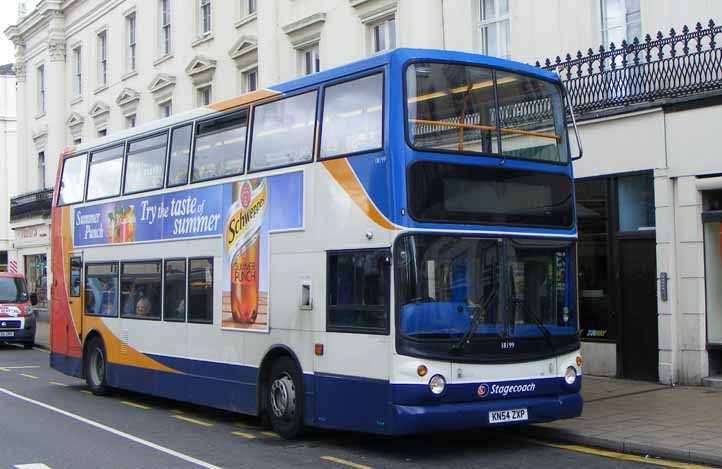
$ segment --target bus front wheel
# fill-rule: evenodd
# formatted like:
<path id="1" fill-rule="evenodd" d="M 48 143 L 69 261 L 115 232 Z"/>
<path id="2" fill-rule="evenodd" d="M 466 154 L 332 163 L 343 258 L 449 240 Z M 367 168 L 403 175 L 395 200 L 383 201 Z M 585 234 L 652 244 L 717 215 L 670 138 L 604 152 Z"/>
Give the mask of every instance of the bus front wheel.
<path id="1" fill-rule="evenodd" d="M 303 425 L 303 392 L 302 375 L 298 367 L 290 357 L 281 357 L 273 363 L 266 386 L 268 415 L 273 428 L 282 438 L 293 439 L 300 435 Z"/>
<path id="2" fill-rule="evenodd" d="M 86 382 L 91 392 L 96 395 L 104 395 L 108 393 L 109 389 L 107 385 L 106 378 L 107 363 L 105 351 L 102 341 L 99 337 L 94 337 L 90 342 L 87 347 L 84 361 Z"/>

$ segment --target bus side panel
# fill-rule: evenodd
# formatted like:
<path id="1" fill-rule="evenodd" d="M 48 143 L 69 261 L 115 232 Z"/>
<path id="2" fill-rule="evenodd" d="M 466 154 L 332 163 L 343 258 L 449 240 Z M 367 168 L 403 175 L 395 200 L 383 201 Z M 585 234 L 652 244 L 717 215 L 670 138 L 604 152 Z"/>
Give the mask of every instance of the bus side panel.
<path id="1" fill-rule="evenodd" d="M 50 362 L 51 366 L 64 373 L 74 376 L 81 376 L 81 361 L 82 347 L 75 328 L 69 305 L 66 286 L 65 265 L 66 254 L 72 251 L 72 241 L 70 227 L 70 206 L 52 209 L 51 236 L 51 258 L 53 277 L 52 286 L 51 317 L 51 353 Z"/>
<path id="2" fill-rule="evenodd" d="M 390 403 L 390 387 L 387 381 L 375 379 L 350 376 L 336 375 L 316 372 L 315 379 L 317 411 L 317 426 L 321 427 L 375 433 L 388 433 L 392 431 L 389 415 Z"/>

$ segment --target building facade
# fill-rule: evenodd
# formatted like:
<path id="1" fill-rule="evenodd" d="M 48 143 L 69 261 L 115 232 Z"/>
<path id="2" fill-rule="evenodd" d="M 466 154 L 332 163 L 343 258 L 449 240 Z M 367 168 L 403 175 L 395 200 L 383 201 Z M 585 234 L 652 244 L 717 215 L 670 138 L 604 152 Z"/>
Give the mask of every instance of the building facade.
<path id="1" fill-rule="evenodd" d="M 14 176 L 17 171 L 14 165 L 16 161 L 16 133 L 17 129 L 15 85 L 16 80 L 14 63 L 0 66 L 0 186 L 5 186 L 0 191 L 0 220 L 4 221 L 0 223 L 0 272 L 17 269 L 17 266 L 9 254 L 13 252 L 13 233 L 7 222 L 9 218 L 9 194 L 15 193 L 15 185 Z"/>
<path id="2" fill-rule="evenodd" d="M 29 274 L 34 269 L 39 290 L 49 283 L 44 266 L 50 256 L 47 214 L 59 157 L 64 148 L 188 109 L 398 47 L 434 48 L 476 52 L 532 63 L 540 58 L 572 51 L 607 44 L 651 34 L 722 16 L 722 3 L 714 0 L 690 0 L 682 10 L 674 0 L 561 0 L 538 2 L 523 0 L 45 0 L 4 32 L 16 45 L 18 131 L 17 168 L 11 190 L 10 226 L 14 234 L 18 266 Z M 574 83 L 566 76 L 572 97 L 603 93 L 602 104 L 582 111 L 580 127 L 586 156 L 574 164 L 579 183 L 581 313 L 587 369 L 593 373 L 693 384 L 721 370 L 708 335 L 711 306 L 717 309 L 717 285 L 709 283 L 722 275 L 705 257 L 714 257 L 704 238 L 712 239 L 720 221 L 702 222 L 702 212 L 710 220 L 715 189 L 699 189 L 698 179 L 709 188 L 722 168 L 711 141 L 721 108 L 704 101 L 704 106 L 684 106 L 673 99 L 646 106 L 632 101 L 624 80 L 595 82 L 592 91 L 573 89 Z M 626 59 L 605 57 L 588 61 L 597 64 L 590 81 L 609 75 L 598 64 L 614 68 Z M 685 95 L 701 97 L 697 89 Z M 664 283 L 664 300 L 657 289 Z M 665 273 L 668 282 L 655 281 Z"/>

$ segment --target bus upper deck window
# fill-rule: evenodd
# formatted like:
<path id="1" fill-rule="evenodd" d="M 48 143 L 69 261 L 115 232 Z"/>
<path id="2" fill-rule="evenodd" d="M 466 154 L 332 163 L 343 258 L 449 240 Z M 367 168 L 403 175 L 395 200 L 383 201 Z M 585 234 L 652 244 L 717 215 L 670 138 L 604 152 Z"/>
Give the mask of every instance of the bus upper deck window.
<path id="1" fill-rule="evenodd" d="M 316 90 L 257 106 L 254 111 L 253 135 L 251 145 L 251 156 L 250 169 L 254 171 L 279 167 L 311 161 L 313 157 L 314 136 L 316 115 Z"/>
<path id="2" fill-rule="evenodd" d="M 246 130 L 248 114 L 246 110 L 233 115 L 197 124 L 193 160 L 192 181 L 194 182 L 241 174 L 243 170 L 246 138 Z"/>
<path id="3" fill-rule="evenodd" d="M 63 163 L 63 170 L 61 179 L 61 183 L 58 201 L 58 205 L 66 205 L 83 201 L 83 192 L 85 184 L 85 180 L 87 161 L 87 155 L 83 154 L 75 157 L 65 159 Z"/>
<path id="4" fill-rule="evenodd" d="M 191 124 L 180 127 L 174 128 L 171 134 L 171 144 L 167 186 L 174 186 L 187 183 L 188 179 L 188 170 L 191 144 L 192 130 Z"/>
<path id="5" fill-rule="evenodd" d="M 379 73 L 325 88 L 320 156 L 324 158 L 378 149 L 382 148 L 383 109 L 382 105 L 383 95 L 383 75 Z"/>
<path id="6" fill-rule="evenodd" d="M 165 169 L 165 160 L 167 141 L 167 132 L 151 137 L 131 142 L 128 147 L 124 193 L 128 194 L 148 190 L 158 189 L 163 187 L 163 180 Z"/>
<path id="7" fill-rule="evenodd" d="M 90 166 L 89 170 L 87 199 L 90 200 L 119 195 L 120 191 L 121 175 L 124 145 L 119 145 L 108 149 L 92 153 L 90 159 Z"/>

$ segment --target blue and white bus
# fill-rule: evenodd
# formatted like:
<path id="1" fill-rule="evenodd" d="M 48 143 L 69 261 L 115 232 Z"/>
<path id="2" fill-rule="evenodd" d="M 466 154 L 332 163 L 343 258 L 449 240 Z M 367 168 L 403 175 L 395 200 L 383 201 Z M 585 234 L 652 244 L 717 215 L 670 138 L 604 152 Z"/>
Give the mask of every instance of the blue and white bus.
<path id="1" fill-rule="evenodd" d="M 400 49 L 111 135 L 65 151 L 58 174 L 52 216 L 53 269 L 51 363 L 54 368 L 84 379 L 96 395 L 120 388 L 269 418 L 275 431 L 290 439 L 309 426 L 388 434 L 407 434 L 547 421 L 578 416 L 582 409 L 576 275 L 576 225 L 572 168 L 562 84 L 554 74 L 519 63 L 472 54 L 429 50 Z"/>

